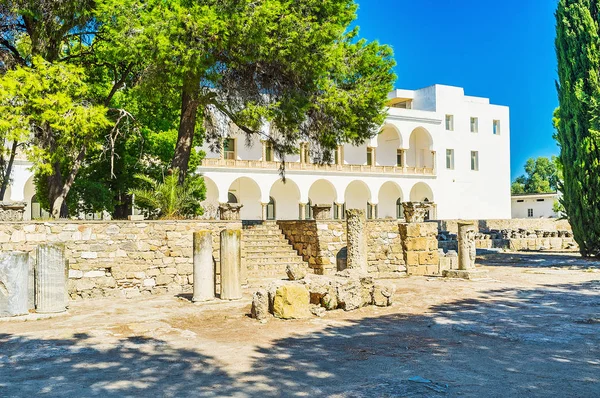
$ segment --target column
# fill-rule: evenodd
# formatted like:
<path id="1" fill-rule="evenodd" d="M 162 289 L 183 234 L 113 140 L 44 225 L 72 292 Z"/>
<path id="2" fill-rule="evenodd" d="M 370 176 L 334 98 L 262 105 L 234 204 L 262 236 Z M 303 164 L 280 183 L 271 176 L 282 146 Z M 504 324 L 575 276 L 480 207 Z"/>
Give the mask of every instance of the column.
<path id="1" fill-rule="evenodd" d="M 365 210 L 353 209 L 346 210 L 347 228 L 347 269 L 358 269 L 364 271 L 367 269 L 367 252 Z"/>
<path id="2" fill-rule="evenodd" d="M 305 143 L 300 143 L 300 162 L 301 164 L 306 163 L 305 154 Z"/>
<path id="3" fill-rule="evenodd" d="M 0 257 L 0 317 L 24 315 L 28 314 L 29 310 L 29 294 L 28 290 L 29 286 L 29 257 L 27 253 L 23 252 L 4 253 Z"/>
<path id="4" fill-rule="evenodd" d="M 194 232 L 193 237 L 193 295 L 192 302 L 198 302 L 212 300 L 215 298 L 215 279 L 212 244 L 212 232 L 208 230 L 201 230 L 203 231 Z"/>
<path id="5" fill-rule="evenodd" d="M 341 220 L 343 219 L 343 211 L 342 213 L 343 207 L 343 203 L 339 203 L 335 202 L 334 204 L 335 210 L 335 215 L 336 219 Z"/>
<path id="6" fill-rule="evenodd" d="M 226 229 L 221 232 L 220 237 L 220 247 L 221 289 L 220 298 L 224 300 L 236 300 L 242 298 L 241 277 L 241 230 Z"/>
<path id="7" fill-rule="evenodd" d="M 262 211 L 262 220 L 265 221 L 267 220 L 267 207 L 269 203 L 261 203 Z"/>
<path id="8" fill-rule="evenodd" d="M 458 225 L 458 254 L 459 270 L 471 270 L 475 268 L 476 249 L 475 242 L 475 225 L 471 223 L 459 222 Z"/>
<path id="9" fill-rule="evenodd" d="M 306 209 L 307 203 L 299 203 L 299 219 L 301 220 L 305 220 L 306 218 Z"/>
<path id="10" fill-rule="evenodd" d="M 431 151 L 432 157 L 432 167 L 434 171 L 436 168 L 436 151 Z"/>
<path id="11" fill-rule="evenodd" d="M 37 259 L 36 266 L 35 295 L 36 311 L 39 313 L 56 313 L 66 311 L 66 275 L 67 269 L 64 254 L 64 246 L 53 244 L 42 244 L 37 247 L 36 253 Z"/>
<path id="12" fill-rule="evenodd" d="M 267 144 L 266 140 L 261 140 L 262 148 L 262 162 L 266 162 L 267 161 L 266 156 L 267 148 Z"/>
<path id="13" fill-rule="evenodd" d="M 219 141 L 220 141 L 220 146 L 221 150 L 219 156 L 220 154 L 220 160 L 224 160 L 224 140 L 222 136 Z"/>

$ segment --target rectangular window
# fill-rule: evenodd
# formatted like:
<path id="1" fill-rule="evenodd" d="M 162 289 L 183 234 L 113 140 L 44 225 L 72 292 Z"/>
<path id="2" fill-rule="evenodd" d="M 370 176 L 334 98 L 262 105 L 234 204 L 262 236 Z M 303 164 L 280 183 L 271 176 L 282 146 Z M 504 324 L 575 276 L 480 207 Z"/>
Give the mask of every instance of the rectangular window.
<path id="1" fill-rule="evenodd" d="M 233 160 L 235 160 L 235 139 L 231 138 L 226 138 L 223 142 L 223 147 L 224 159 Z"/>
<path id="2" fill-rule="evenodd" d="M 470 120 L 470 131 L 473 133 L 478 133 L 478 118 L 475 117 L 471 117 Z"/>
<path id="3" fill-rule="evenodd" d="M 530 208 L 526 211 L 528 212 L 528 217 L 533 217 L 534 213 L 533 214 L 533 210 L 534 209 Z"/>
<path id="4" fill-rule="evenodd" d="M 368 166 L 372 166 L 373 164 L 373 148 L 367 148 L 367 164 Z"/>
<path id="5" fill-rule="evenodd" d="M 537 202 L 543 202 L 546 200 L 542 199 L 537 199 Z"/>
<path id="6" fill-rule="evenodd" d="M 523 200 L 517 200 L 517 203 L 522 203 L 525 201 Z"/>
<path id="7" fill-rule="evenodd" d="M 454 129 L 454 119 L 453 115 L 445 115 L 445 127 L 447 131 L 453 131 Z"/>
<path id="8" fill-rule="evenodd" d="M 273 160 L 273 155 L 272 144 L 270 143 L 266 143 L 265 146 L 265 161 L 272 162 Z"/>
<path id="9" fill-rule="evenodd" d="M 449 169 L 454 169 L 454 150 L 452 149 L 447 149 L 446 152 L 446 168 Z"/>
<path id="10" fill-rule="evenodd" d="M 403 150 L 399 149 L 400 150 L 397 150 L 396 166 L 401 167 L 403 167 L 404 162 L 403 161 Z"/>
<path id="11" fill-rule="evenodd" d="M 495 135 L 499 135 L 500 133 L 500 121 L 498 120 L 494 120 L 493 123 L 493 134 Z"/>
<path id="12" fill-rule="evenodd" d="M 480 170 L 479 169 L 479 166 L 478 151 L 471 151 L 471 170 L 476 171 Z"/>

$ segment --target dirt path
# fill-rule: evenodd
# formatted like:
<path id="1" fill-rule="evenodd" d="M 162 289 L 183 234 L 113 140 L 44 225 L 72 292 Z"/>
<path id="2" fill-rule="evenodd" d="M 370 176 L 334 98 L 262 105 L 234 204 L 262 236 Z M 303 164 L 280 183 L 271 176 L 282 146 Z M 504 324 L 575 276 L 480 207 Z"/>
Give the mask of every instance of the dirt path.
<path id="1" fill-rule="evenodd" d="M 395 306 L 383 309 L 370 307 L 353 312 L 333 311 L 320 318 L 303 321 L 270 320 L 263 324 L 248 318 L 250 301 L 195 305 L 184 299 L 166 296 L 127 300 L 100 300 L 72 303 L 68 315 L 43 320 L 0 322 L 0 397 L 63 396 L 176 396 L 274 397 L 278 396 L 343 397 L 466 396 L 483 397 L 529 396 L 600 397 L 600 264 L 568 256 L 493 254 L 479 260 L 490 272 L 489 280 L 467 281 L 414 277 L 394 281 L 398 287 Z"/>

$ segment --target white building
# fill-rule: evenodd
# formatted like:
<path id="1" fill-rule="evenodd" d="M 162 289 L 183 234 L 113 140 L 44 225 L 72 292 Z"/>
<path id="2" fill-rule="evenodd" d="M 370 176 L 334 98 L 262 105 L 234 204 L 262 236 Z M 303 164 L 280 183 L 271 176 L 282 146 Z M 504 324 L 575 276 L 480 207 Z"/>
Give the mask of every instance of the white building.
<path id="1" fill-rule="evenodd" d="M 559 199 L 559 193 L 554 192 L 552 193 L 530 194 L 521 194 L 513 195 L 511 199 L 512 218 L 557 218 L 560 216 L 554 209 L 554 205 Z"/>
<path id="2" fill-rule="evenodd" d="M 244 220 L 309 218 L 309 204 L 330 204 L 335 218 L 343 214 L 342 208 L 364 208 L 370 218 L 399 218 L 401 213 L 399 204 L 404 201 L 427 201 L 435 203 L 432 218 L 445 219 L 505 219 L 510 217 L 510 129 L 508 107 L 489 104 L 489 99 L 465 96 L 462 88 L 436 85 L 418 90 L 397 90 L 389 94 L 389 113 L 380 133 L 362 146 L 343 145 L 337 151 L 335 165 L 313 165 L 303 149 L 299 155 L 286 157 L 286 183 L 279 176 L 279 163 L 266 145 L 257 139 L 247 147 L 244 133 L 232 132 L 225 142 L 222 154 L 212 152 L 205 146 L 206 157 L 198 171 L 204 175 L 207 187 L 207 209 L 215 209 L 219 203 L 242 203 L 241 216 Z M 298 143 L 300 148 L 305 148 L 305 144 Z"/>
<path id="3" fill-rule="evenodd" d="M 487 98 L 465 96 L 462 88 L 437 85 L 418 90 L 396 90 L 389 95 L 389 115 L 379 134 L 360 147 L 342 145 L 336 155 L 336 163 L 331 165 L 312 165 L 307 152 L 286 158 L 286 184 L 280 179 L 278 160 L 264 144 L 257 139 L 248 147 L 243 133 L 232 133 L 225 143 L 223 154 L 213 153 L 205 146 L 206 157 L 198 171 L 204 175 L 207 187 L 206 213 L 213 214 L 219 203 L 234 202 L 244 204 L 240 214 L 244 220 L 309 218 L 311 204 L 331 204 L 334 216 L 341 216 L 343 208 L 363 208 L 371 218 L 398 218 L 401 214 L 400 203 L 404 201 L 428 201 L 434 204 L 431 218 L 446 219 L 509 219 L 511 212 L 510 187 L 509 108 L 491 104 Z M 40 215 L 39 205 L 35 203 L 35 189 L 27 161 L 19 160 L 15 165 L 11 186 L 4 199 L 28 202 L 25 219 Z"/>

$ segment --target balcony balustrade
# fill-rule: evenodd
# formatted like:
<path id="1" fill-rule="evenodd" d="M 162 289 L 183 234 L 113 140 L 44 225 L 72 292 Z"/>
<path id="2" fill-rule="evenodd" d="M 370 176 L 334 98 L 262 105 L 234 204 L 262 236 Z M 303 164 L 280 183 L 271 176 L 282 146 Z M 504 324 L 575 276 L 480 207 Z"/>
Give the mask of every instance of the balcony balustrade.
<path id="1" fill-rule="evenodd" d="M 286 170 L 329 172 L 369 173 L 380 174 L 417 175 L 435 175 L 435 168 L 421 167 L 384 166 L 378 165 L 372 166 L 368 165 L 338 164 L 322 164 L 291 162 L 286 162 Z M 251 160 L 217 159 L 215 158 L 205 158 L 202 162 L 202 167 L 245 169 L 278 170 L 280 166 L 280 162 L 273 161 Z"/>

